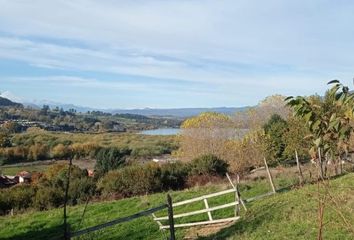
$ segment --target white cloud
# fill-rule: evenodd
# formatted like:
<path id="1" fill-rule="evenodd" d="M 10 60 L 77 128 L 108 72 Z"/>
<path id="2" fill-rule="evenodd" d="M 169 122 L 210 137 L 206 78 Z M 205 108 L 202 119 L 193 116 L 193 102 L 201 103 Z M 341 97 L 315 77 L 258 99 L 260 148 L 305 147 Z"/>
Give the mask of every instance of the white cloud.
<path id="1" fill-rule="evenodd" d="M 312 88 L 319 92 L 325 88 L 324 82 L 333 78 L 351 79 L 354 59 L 353 51 L 354 47 L 352 27 L 354 4 L 350 2 L 333 3 L 332 1 L 299 1 L 295 2 L 271 0 L 267 1 L 226 0 L 220 1 L 204 0 L 144 1 L 60 0 L 12 1 L 0 0 L 0 58 L 20 60 L 39 67 L 121 74 L 155 78 L 161 79 L 161 84 L 152 87 L 162 89 L 169 80 L 205 85 L 203 91 L 230 96 L 233 92 L 257 91 L 260 95 L 278 92 L 308 93 Z M 119 81 L 108 83 L 101 79 L 75 79 L 65 76 L 67 83 L 89 86 L 146 89 L 146 85 L 125 81 Z"/>

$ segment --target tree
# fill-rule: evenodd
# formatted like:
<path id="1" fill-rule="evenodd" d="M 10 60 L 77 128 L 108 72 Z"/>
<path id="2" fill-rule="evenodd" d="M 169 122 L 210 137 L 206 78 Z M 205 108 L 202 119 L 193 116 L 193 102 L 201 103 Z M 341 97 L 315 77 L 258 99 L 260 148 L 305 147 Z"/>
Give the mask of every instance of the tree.
<path id="1" fill-rule="evenodd" d="M 217 157 L 213 155 L 207 154 L 209 155 L 203 155 L 197 158 L 192 160 L 190 163 L 190 174 L 193 175 L 216 175 L 223 176 L 227 173 L 228 165 L 226 162 Z"/>
<path id="2" fill-rule="evenodd" d="M 40 113 L 41 114 L 47 116 L 50 110 L 50 109 L 49 105 L 43 105 L 41 110 Z"/>
<path id="3" fill-rule="evenodd" d="M 295 98 L 291 97 L 287 97 L 288 105 L 293 108 L 295 116 L 303 118 L 307 125 L 311 134 L 310 135 L 313 141 L 313 145 L 310 151 L 314 157 L 314 153 L 319 152 L 317 159 L 321 177 L 323 178 L 324 174 L 322 157 L 330 155 L 337 164 L 341 161 L 341 155 L 348 153 L 349 141 L 353 128 L 350 124 L 350 120 L 353 115 L 354 109 L 354 94 L 350 92 L 348 87 L 343 85 L 338 80 L 334 80 L 328 83 L 328 84 L 333 86 L 326 92 L 325 98 L 321 99 L 316 98 L 310 99 L 299 96 Z"/>
<path id="4" fill-rule="evenodd" d="M 208 154 L 212 154 L 220 157 L 221 152 L 222 153 L 225 142 L 233 137 L 235 133 L 232 120 L 227 115 L 211 112 L 207 112 L 186 120 L 181 126 L 182 130 L 180 137 L 181 142 L 180 150 L 180 154 L 184 159 L 189 160 L 196 158 L 202 155 Z"/>
<path id="5" fill-rule="evenodd" d="M 5 133 L 0 133 L 0 147 L 4 148 L 5 147 L 11 147 L 12 143 L 11 145 L 11 140 L 9 135 Z"/>
<path id="6" fill-rule="evenodd" d="M 287 123 L 281 116 L 277 114 L 273 114 L 266 124 L 263 127 L 264 131 L 267 136 L 264 140 L 264 144 L 266 145 L 265 152 L 266 156 L 265 157 L 270 160 L 273 161 L 283 160 L 284 158 L 283 154 L 285 147 L 284 136 L 288 128 L 288 124 Z"/>
<path id="7" fill-rule="evenodd" d="M 274 114 L 280 115 L 283 119 L 287 119 L 290 113 L 289 107 L 285 105 L 284 99 L 287 97 L 280 95 L 273 95 L 265 98 L 264 100 L 260 101 L 258 105 L 249 109 L 246 111 L 238 112 L 233 116 L 233 120 L 237 123 L 237 128 L 256 129 L 261 128 L 270 118 Z"/>
<path id="8" fill-rule="evenodd" d="M 288 125 L 286 132 L 283 136 L 283 140 L 285 144 L 285 148 L 283 154 L 285 158 L 290 159 L 294 159 L 295 150 L 296 151 L 298 152 L 298 156 L 302 159 L 308 158 L 309 154 L 309 150 L 311 145 L 311 140 L 307 137 L 310 133 L 308 127 L 307 129 L 305 121 L 301 118 L 293 116 L 294 117 L 290 117 L 287 121 Z"/>

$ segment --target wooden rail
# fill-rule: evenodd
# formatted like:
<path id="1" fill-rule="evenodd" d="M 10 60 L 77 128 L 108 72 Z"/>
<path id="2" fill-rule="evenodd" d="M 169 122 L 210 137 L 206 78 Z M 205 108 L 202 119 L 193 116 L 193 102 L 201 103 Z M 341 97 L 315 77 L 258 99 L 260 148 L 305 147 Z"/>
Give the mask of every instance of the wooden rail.
<path id="1" fill-rule="evenodd" d="M 209 221 L 195 222 L 191 223 L 177 224 L 174 225 L 175 228 L 184 227 L 196 226 L 201 225 L 214 224 L 219 223 L 230 222 L 238 220 L 240 218 L 238 215 L 237 217 L 233 217 L 229 218 L 220 219 Z M 163 226 L 159 228 L 161 229 L 169 229 L 169 226 L 165 225 L 167 226 Z"/>
<path id="2" fill-rule="evenodd" d="M 105 223 L 101 224 L 91 227 L 85 229 L 70 233 L 70 237 L 76 237 L 95 231 L 111 226 L 121 223 L 133 220 L 140 217 L 149 215 L 155 212 L 159 211 L 168 207 L 168 205 L 167 204 L 163 204 L 163 205 L 134 214 L 126 217 L 116 219 L 112 221 Z"/>
<path id="3" fill-rule="evenodd" d="M 206 199 L 218 196 L 224 195 L 230 193 L 235 192 L 235 189 L 229 189 L 227 190 L 226 190 L 219 192 L 206 195 L 205 195 L 198 197 L 183 201 L 175 203 L 173 203 L 173 207 L 175 207 L 191 203 L 193 202 L 202 201 L 205 199 Z"/>
<path id="4" fill-rule="evenodd" d="M 209 213 L 213 211 L 230 207 L 234 206 L 238 204 L 238 202 L 232 202 L 227 204 L 226 204 L 210 208 L 208 207 L 204 209 L 200 210 L 198 210 L 191 212 L 179 214 L 174 215 L 175 220 L 177 218 L 178 218 L 190 216 L 205 213 Z M 162 217 L 155 217 L 154 219 L 155 221 L 168 220 L 168 217 L 166 216 Z"/>
<path id="5" fill-rule="evenodd" d="M 172 204 L 173 207 L 176 207 L 196 202 L 203 201 L 205 208 L 203 209 L 189 212 L 173 215 L 173 219 L 185 217 L 199 214 L 208 213 L 208 221 L 195 222 L 179 224 L 174 224 L 174 228 L 185 227 L 203 225 L 235 221 L 239 219 L 239 216 L 236 215 L 236 211 L 234 217 L 221 219 L 213 219 L 212 212 L 217 210 L 235 206 L 237 206 L 241 203 L 238 199 L 238 189 L 232 184 L 233 187 L 234 188 L 218 192 L 197 197 Z M 228 203 L 214 207 L 210 207 L 208 203 L 208 199 L 211 198 L 227 194 L 229 194 L 234 192 L 235 198 L 234 202 Z M 160 221 L 170 220 L 169 216 L 155 217 L 157 216 L 153 215 L 154 219 L 158 224 L 161 230 L 170 229 L 170 225 L 162 225 Z"/>

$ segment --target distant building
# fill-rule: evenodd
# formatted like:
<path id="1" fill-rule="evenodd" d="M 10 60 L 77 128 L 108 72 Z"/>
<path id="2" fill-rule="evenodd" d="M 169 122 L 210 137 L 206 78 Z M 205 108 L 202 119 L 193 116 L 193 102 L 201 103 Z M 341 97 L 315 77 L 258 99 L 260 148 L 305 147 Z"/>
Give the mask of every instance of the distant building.
<path id="1" fill-rule="evenodd" d="M 12 177 L 12 178 L 8 176 L 0 175 L 0 188 L 7 188 L 17 184 L 18 183 L 18 179 L 17 181 L 15 176 Z"/>
<path id="2" fill-rule="evenodd" d="M 94 170 L 90 169 L 87 169 L 88 176 L 90 177 L 94 177 Z"/>
<path id="3" fill-rule="evenodd" d="M 22 171 L 20 172 L 15 176 L 18 176 L 18 183 L 29 183 L 31 180 L 31 176 L 32 174 L 26 171 Z"/>

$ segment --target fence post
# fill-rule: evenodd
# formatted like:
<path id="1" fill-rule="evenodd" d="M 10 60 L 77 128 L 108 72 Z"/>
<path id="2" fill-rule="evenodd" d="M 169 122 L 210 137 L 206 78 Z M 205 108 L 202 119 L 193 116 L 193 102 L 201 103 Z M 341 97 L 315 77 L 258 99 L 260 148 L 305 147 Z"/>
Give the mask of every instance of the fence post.
<path id="1" fill-rule="evenodd" d="M 276 191 L 272 177 L 272 176 L 268 167 L 268 165 L 265 157 L 264 156 L 264 161 L 266 169 L 269 179 L 272 189 L 273 192 L 276 193 Z"/>
<path id="2" fill-rule="evenodd" d="M 65 189 L 64 204 L 64 211 L 63 215 L 64 219 L 64 239 L 66 240 L 70 240 L 70 234 L 69 225 L 67 222 L 67 210 L 68 194 L 70 183 L 71 172 L 72 162 L 72 158 L 70 155 L 69 161 L 69 165 L 68 169 L 67 180 Z"/>
<path id="3" fill-rule="evenodd" d="M 295 154 L 297 165 L 299 177 L 300 182 L 301 186 L 304 182 L 304 179 L 301 168 L 298 156 L 298 154 L 297 150 L 295 150 Z"/>
<path id="4" fill-rule="evenodd" d="M 238 205 L 241 204 L 242 204 L 243 208 L 247 211 L 247 208 L 245 204 L 240 195 L 239 189 L 238 186 L 240 182 L 238 173 L 237 175 L 237 179 L 236 184 L 233 183 L 228 173 L 226 173 L 226 175 L 230 183 L 235 190 L 235 202 L 237 198 L 238 203 L 235 207 L 235 215 L 239 213 L 239 209 L 240 210 Z"/>
<path id="5" fill-rule="evenodd" d="M 174 225 L 173 210 L 172 199 L 170 195 L 168 194 L 167 195 L 168 214 L 169 222 L 170 229 L 169 227 L 170 231 L 170 240 L 175 240 L 175 232 Z"/>

